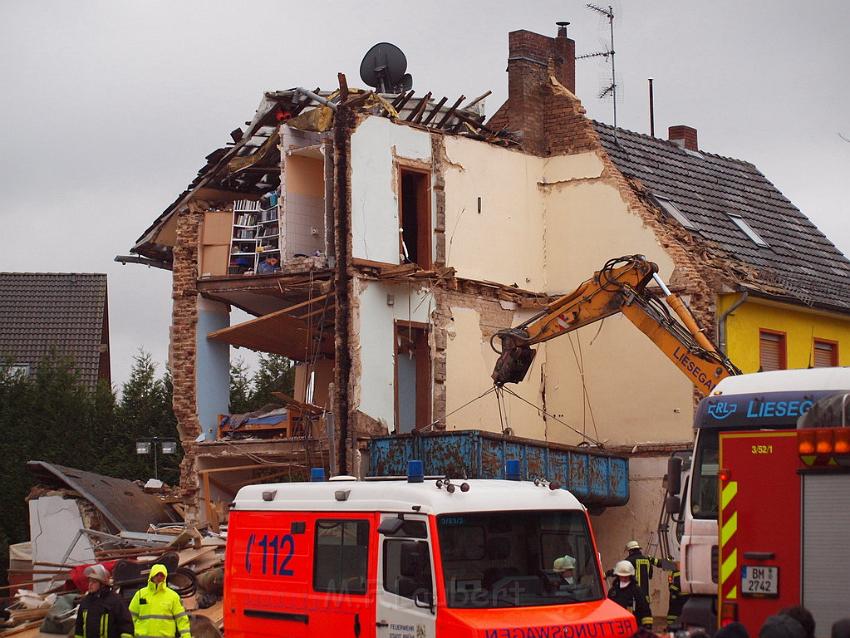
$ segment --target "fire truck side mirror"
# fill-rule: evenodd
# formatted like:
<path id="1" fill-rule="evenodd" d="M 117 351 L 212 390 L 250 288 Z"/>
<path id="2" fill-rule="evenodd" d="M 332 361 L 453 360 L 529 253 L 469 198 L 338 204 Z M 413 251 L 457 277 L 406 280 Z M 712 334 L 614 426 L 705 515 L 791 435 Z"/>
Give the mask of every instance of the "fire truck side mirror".
<path id="1" fill-rule="evenodd" d="M 675 495 L 669 495 L 666 500 L 666 508 L 668 513 L 672 515 L 676 515 L 681 513 L 682 504 L 679 496 Z"/>
<path id="2" fill-rule="evenodd" d="M 667 494 L 671 496 L 679 494 L 681 487 L 681 483 L 682 465 L 683 461 L 681 457 L 676 456 L 672 456 L 668 459 L 667 478 Z"/>

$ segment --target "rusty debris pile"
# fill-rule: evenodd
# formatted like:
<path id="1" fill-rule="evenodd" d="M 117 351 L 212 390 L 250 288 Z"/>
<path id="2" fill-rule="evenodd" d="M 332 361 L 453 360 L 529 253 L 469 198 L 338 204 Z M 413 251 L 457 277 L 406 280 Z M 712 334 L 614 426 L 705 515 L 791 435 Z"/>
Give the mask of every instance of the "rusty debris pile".
<path id="1" fill-rule="evenodd" d="M 9 584 L 0 591 L 0 601 L 6 599 L 5 610 L 0 617 L 0 636 L 31 638 L 45 634 L 67 635 L 73 631 L 79 599 L 87 590 L 86 567 L 102 564 L 111 575 L 112 586 L 128 604 L 136 590 L 146 586 L 152 565 L 164 564 L 168 571 L 168 585 L 178 593 L 192 620 L 192 633 L 207 638 L 219 637 L 223 618 L 221 598 L 223 586 L 224 535 L 185 524 L 177 498 L 153 481 L 155 493 L 132 482 L 38 461 L 32 461 L 26 466 L 39 482 L 29 495 L 31 541 L 10 546 Z"/>

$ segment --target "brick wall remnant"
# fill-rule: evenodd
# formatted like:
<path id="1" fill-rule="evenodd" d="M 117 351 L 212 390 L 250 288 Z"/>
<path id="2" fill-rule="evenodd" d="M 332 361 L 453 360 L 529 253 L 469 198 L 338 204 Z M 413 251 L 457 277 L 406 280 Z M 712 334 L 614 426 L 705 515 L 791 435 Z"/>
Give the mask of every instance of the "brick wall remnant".
<path id="1" fill-rule="evenodd" d="M 197 287 L 198 269 L 199 233 L 205 211 L 209 208 L 205 202 L 189 202 L 187 207 L 177 213 L 176 241 L 173 252 L 172 293 L 173 306 L 172 312 L 171 357 L 170 363 L 173 385 L 173 408 L 177 423 L 177 428 L 185 454 L 181 464 L 181 476 L 180 481 L 183 500 L 187 507 L 187 517 L 197 517 L 197 504 L 198 479 L 195 469 L 194 440 L 201 432 L 196 403 L 196 331 L 198 315 L 198 292 Z"/>
<path id="2" fill-rule="evenodd" d="M 564 35 L 553 38 L 524 30 L 509 33 L 507 129 L 520 135 L 523 149 L 538 155 L 547 155 L 546 122 L 550 115 L 547 111 L 546 97 L 550 67 L 560 83 L 568 87 L 572 93 L 575 89 L 575 43 Z"/>

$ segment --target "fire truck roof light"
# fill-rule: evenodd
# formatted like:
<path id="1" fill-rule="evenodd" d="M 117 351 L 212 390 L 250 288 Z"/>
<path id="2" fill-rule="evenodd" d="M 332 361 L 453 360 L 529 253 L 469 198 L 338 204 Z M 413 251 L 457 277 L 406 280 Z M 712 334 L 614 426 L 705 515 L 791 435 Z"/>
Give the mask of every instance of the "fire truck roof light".
<path id="1" fill-rule="evenodd" d="M 815 437 L 815 446 L 817 454 L 823 455 L 832 453 L 833 449 L 833 440 L 834 438 L 832 429 L 817 429 Z"/>
<path id="2" fill-rule="evenodd" d="M 420 460 L 409 460 L 408 465 L 408 483 L 422 483 L 424 480 L 424 471 L 423 462 Z"/>
<path id="3" fill-rule="evenodd" d="M 812 455 L 815 454 L 815 430 L 797 430 L 797 438 L 798 454 L 802 456 Z"/>
<path id="4" fill-rule="evenodd" d="M 834 450 L 835 454 L 850 454 L 850 428 L 841 428 L 835 430 L 834 435 L 835 438 L 834 443 Z"/>
<path id="5" fill-rule="evenodd" d="M 520 461 L 516 459 L 508 459 L 505 464 L 505 478 L 508 480 L 517 481 L 521 481 Z"/>
<path id="6" fill-rule="evenodd" d="M 320 467 L 311 468 L 310 475 L 310 482 L 325 482 L 325 473 L 324 468 Z"/>

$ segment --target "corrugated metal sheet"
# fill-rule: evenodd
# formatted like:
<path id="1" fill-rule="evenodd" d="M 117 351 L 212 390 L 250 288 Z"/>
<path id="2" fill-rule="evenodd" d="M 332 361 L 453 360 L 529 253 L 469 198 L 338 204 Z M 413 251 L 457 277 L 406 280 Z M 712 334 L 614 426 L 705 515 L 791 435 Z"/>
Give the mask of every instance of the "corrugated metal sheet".
<path id="1" fill-rule="evenodd" d="M 580 448 L 499 435 L 476 430 L 464 430 L 449 432 L 374 437 L 370 443 L 370 474 L 377 476 L 404 476 L 407 471 L 407 462 L 412 459 L 423 460 L 425 473 L 429 475 L 444 475 L 454 478 L 504 478 L 505 461 L 512 459 L 520 460 L 522 479 L 542 478 L 558 482 L 588 507 L 619 506 L 629 501 L 628 462 L 626 458 Z"/>

